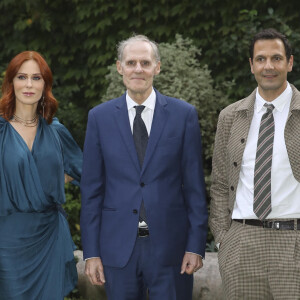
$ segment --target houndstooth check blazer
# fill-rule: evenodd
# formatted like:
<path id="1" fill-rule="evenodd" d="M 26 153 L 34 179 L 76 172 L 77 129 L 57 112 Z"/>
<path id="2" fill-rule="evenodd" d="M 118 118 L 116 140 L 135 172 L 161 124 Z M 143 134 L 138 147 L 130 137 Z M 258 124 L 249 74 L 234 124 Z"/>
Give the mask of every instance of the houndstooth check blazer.
<path id="1" fill-rule="evenodd" d="M 230 105 L 221 111 L 218 122 L 213 155 L 212 168 L 211 200 L 210 209 L 210 227 L 215 239 L 216 243 L 220 243 L 230 226 L 232 213 L 236 196 L 236 191 L 238 183 L 242 159 L 251 122 L 253 117 L 256 94 L 256 88 L 249 96 L 237 102 Z M 293 174 L 296 180 L 300 182 L 300 92 L 291 84 L 293 93 L 288 118 L 285 129 L 285 141 L 290 162 Z"/>

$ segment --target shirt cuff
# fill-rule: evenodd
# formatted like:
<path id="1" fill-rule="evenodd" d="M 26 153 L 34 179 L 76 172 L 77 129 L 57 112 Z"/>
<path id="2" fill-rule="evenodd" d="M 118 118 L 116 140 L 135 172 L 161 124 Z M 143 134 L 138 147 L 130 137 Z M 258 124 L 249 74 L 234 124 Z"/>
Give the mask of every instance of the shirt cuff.
<path id="1" fill-rule="evenodd" d="M 201 259 L 205 259 L 202 257 L 202 255 L 195 253 L 187 251 L 184 253 L 189 253 L 197 255 L 201 257 Z"/>
<path id="2" fill-rule="evenodd" d="M 99 257 L 88 257 L 90 258 L 86 258 L 85 261 L 89 260 L 90 259 L 97 258 L 101 258 Z"/>

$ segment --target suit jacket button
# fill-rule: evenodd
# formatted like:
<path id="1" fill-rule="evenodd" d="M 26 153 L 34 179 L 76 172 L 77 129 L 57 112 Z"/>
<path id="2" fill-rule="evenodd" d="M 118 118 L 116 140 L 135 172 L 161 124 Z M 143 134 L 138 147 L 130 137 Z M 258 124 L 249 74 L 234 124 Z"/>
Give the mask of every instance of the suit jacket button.
<path id="1" fill-rule="evenodd" d="M 144 181 L 143 183 L 142 181 L 140 184 L 141 187 L 144 187 L 145 185 Z"/>
<path id="2" fill-rule="evenodd" d="M 230 191 L 234 191 L 234 187 L 232 185 L 230 189 L 232 190 Z"/>
<path id="3" fill-rule="evenodd" d="M 241 143 L 244 143 L 245 141 L 245 139 L 243 137 L 241 140 Z"/>
<path id="4" fill-rule="evenodd" d="M 138 213 L 138 210 L 137 209 L 133 209 L 133 213 L 136 214 Z"/>
<path id="5" fill-rule="evenodd" d="M 234 162 L 233 164 L 236 168 L 237 166 L 237 162 Z"/>

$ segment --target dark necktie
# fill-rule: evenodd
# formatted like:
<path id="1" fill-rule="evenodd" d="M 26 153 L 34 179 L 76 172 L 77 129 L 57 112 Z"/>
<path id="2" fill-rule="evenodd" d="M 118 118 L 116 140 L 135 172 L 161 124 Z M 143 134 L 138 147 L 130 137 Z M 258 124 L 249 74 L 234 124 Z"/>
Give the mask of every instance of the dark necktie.
<path id="1" fill-rule="evenodd" d="M 146 150 L 148 141 L 148 133 L 144 122 L 142 118 L 141 119 L 141 114 L 145 107 L 145 106 L 141 105 L 139 106 L 135 106 L 136 111 L 136 115 L 134 119 L 133 126 L 133 136 L 136 149 L 141 168 L 142 167 Z M 146 222 L 146 214 L 144 206 L 144 202 L 142 201 L 140 209 L 139 221 L 142 222 L 142 221 Z"/>
<path id="2" fill-rule="evenodd" d="M 273 112 L 274 106 L 271 104 L 266 104 L 263 106 L 267 107 L 267 111 L 262 117 L 260 125 L 257 147 L 256 156 L 254 175 L 254 201 L 253 208 L 254 212 L 260 220 L 264 220 L 270 213 L 272 209 L 271 206 L 271 176 L 272 156 L 273 152 L 274 130 L 274 121 Z"/>

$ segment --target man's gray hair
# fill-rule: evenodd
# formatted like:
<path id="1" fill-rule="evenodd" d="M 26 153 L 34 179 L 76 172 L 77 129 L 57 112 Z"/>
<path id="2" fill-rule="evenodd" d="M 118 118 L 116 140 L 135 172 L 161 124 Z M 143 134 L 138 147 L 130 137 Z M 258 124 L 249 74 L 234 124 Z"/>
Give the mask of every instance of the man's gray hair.
<path id="1" fill-rule="evenodd" d="M 118 60 L 122 62 L 124 50 L 126 46 L 134 42 L 141 41 L 146 42 L 150 44 L 152 48 L 154 57 L 157 64 L 160 60 L 160 55 L 157 44 L 153 41 L 151 40 L 147 37 L 143 35 L 133 35 L 133 36 L 129 38 L 118 43 L 117 48 L 117 50 Z"/>

